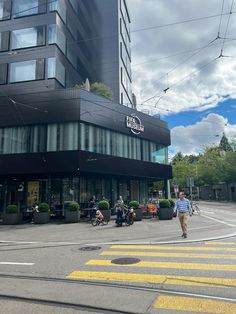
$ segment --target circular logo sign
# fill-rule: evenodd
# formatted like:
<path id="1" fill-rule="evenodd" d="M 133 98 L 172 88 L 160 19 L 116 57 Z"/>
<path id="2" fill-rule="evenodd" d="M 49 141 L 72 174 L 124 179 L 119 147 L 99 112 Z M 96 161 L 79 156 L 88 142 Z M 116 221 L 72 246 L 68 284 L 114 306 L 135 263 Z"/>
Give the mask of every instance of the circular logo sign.
<path id="1" fill-rule="evenodd" d="M 142 133 L 140 132 L 144 132 L 144 127 L 141 122 L 140 118 L 135 114 L 131 114 L 130 116 L 126 116 L 126 126 L 130 129 L 133 134 L 137 134 L 135 135 Z"/>

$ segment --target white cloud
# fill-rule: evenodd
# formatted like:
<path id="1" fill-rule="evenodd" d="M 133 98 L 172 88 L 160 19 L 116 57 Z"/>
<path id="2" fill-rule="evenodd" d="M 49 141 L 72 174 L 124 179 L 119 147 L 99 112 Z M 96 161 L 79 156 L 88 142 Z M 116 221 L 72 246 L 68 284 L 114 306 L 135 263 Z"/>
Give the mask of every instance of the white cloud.
<path id="1" fill-rule="evenodd" d="M 131 33 L 132 45 L 132 54 L 133 90 L 136 95 L 139 104 L 154 95 L 161 95 L 162 97 L 157 104 L 158 96 L 138 108 L 141 109 L 148 109 L 153 113 L 172 113 L 192 109 L 200 111 L 215 107 L 226 95 L 230 98 L 236 97 L 235 82 L 236 72 L 236 48 L 235 41 L 218 39 L 210 44 L 217 36 L 221 19 L 217 17 L 160 28 L 156 28 Z M 128 0 L 133 30 L 201 17 L 216 15 L 221 13 L 222 0 L 150 0 Z M 232 13 L 227 32 L 227 38 L 235 38 L 236 28 L 236 13 Z M 220 36 L 224 37 L 229 15 L 223 15 L 221 21 Z M 232 2 L 231 0 L 225 0 L 223 13 L 228 13 Z M 223 57 L 216 59 L 219 55 L 223 46 L 223 55 L 234 56 L 235 58 Z M 162 90 L 171 87 L 165 94 Z M 197 48 L 206 47 L 197 52 Z M 178 54 L 176 53 L 190 51 L 186 53 Z M 236 4 L 232 11 L 236 11 Z M 164 58 L 171 55 L 172 57 Z"/>
<path id="2" fill-rule="evenodd" d="M 205 146 L 214 145 L 218 145 L 224 131 L 228 138 L 235 137 L 236 131 L 236 124 L 233 125 L 229 124 L 227 119 L 220 115 L 212 113 L 205 118 L 193 125 L 187 126 L 177 126 L 171 130 L 172 145 L 170 148 L 170 154 L 173 156 L 175 153 L 180 151 L 184 154 L 198 154 Z"/>

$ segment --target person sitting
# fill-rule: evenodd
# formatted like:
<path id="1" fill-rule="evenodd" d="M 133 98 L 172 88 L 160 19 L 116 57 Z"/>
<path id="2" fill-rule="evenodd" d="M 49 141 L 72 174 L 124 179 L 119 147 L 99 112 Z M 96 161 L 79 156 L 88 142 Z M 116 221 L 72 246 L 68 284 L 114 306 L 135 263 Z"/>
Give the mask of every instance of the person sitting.
<path id="1" fill-rule="evenodd" d="M 96 219 L 100 221 L 103 221 L 104 219 L 104 217 L 100 210 L 97 210 L 96 213 Z"/>

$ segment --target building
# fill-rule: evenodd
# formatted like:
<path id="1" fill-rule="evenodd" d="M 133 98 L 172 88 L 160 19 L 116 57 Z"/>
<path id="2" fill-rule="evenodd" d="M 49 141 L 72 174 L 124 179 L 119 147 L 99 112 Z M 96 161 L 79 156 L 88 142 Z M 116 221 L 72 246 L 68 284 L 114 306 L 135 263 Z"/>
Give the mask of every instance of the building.
<path id="1" fill-rule="evenodd" d="M 130 19 L 125 0 L 13 0 L 0 0 L 0 78 L 1 90 L 8 94 L 35 92 L 74 87 L 76 84 L 80 84 L 88 78 L 90 82 L 103 82 L 111 88 L 113 95 L 113 101 L 131 107 L 132 102 L 131 81 L 131 71 L 130 38 L 129 29 Z"/>
<path id="2" fill-rule="evenodd" d="M 6 96 L 0 96 L 1 113 L 0 118 L 0 187 L 1 199 L 0 209 L 4 208 L 6 204 L 15 203 L 23 208 L 37 201 L 46 201 L 53 207 L 62 208 L 65 201 L 72 200 L 78 200 L 82 207 L 87 207 L 88 201 L 93 194 L 100 198 L 103 194 L 114 204 L 118 196 L 122 195 L 125 200 L 135 199 L 143 203 L 148 200 L 148 188 L 155 181 L 164 181 L 166 185 L 172 174 L 172 169 L 168 162 L 168 147 L 170 143 L 170 133 L 165 122 L 129 108 L 109 101 L 86 91 L 75 89 L 70 89 L 18 95 L 14 96 L 15 104 Z"/>
<path id="3" fill-rule="evenodd" d="M 165 122 L 136 111 L 132 106 L 130 55 L 129 16 L 125 0 L 0 0 L 0 105 L 1 109 L 0 122 L 0 211 L 9 203 L 15 203 L 23 210 L 38 201 L 47 201 L 52 208 L 63 209 L 65 201 L 78 200 L 82 208 L 87 207 L 88 199 L 94 194 L 98 197 L 105 195 L 113 204 L 120 194 L 125 200 L 136 199 L 142 203 L 147 201 L 149 188 L 154 181 L 163 181 L 166 186 L 173 173 L 168 163 L 168 147 L 170 143 L 170 133 Z M 74 87 L 87 78 L 92 82 L 97 80 L 111 86 L 115 100 L 111 101 Z"/>

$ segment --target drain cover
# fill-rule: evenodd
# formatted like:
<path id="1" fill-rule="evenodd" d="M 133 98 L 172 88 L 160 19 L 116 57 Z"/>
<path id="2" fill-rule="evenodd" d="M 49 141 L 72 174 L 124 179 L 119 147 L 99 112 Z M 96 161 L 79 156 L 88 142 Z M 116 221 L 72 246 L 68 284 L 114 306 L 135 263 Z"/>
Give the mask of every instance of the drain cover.
<path id="1" fill-rule="evenodd" d="M 89 251 L 98 250 L 102 248 L 98 246 L 84 246 L 86 247 L 79 248 L 79 250 L 84 251 Z"/>
<path id="2" fill-rule="evenodd" d="M 141 259 L 135 258 L 117 258 L 119 259 L 115 259 L 111 261 L 111 263 L 116 264 L 124 265 L 135 264 L 141 261 L 139 260 Z"/>

